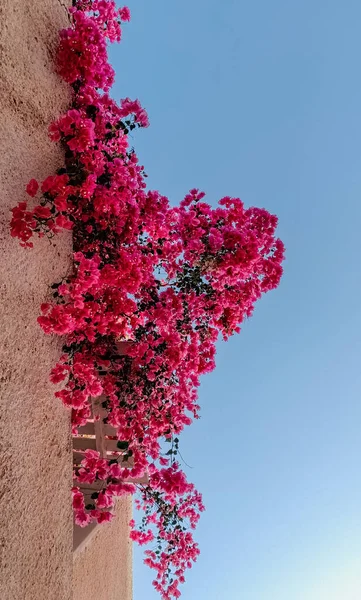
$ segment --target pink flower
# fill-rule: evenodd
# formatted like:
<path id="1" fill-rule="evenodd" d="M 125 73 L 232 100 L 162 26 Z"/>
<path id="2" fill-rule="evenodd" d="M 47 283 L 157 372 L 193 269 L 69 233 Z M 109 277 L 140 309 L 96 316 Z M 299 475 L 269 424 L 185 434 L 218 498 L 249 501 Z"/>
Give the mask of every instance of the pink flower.
<path id="1" fill-rule="evenodd" d="M 100 512 L 99 517 L 98 515 L 97 521 L 99 524 L 109 522 L 113 519 L 115 515 L 114 514 L 107 511 L 102 511 L 104 512 Z"/>
<path id="2" fill-rule="evenodd" d="M 51 212 L 48 206 L 39 206 L 41 205 L 34 207 L 34 215 L 40 219 L 49 219 L 51 216 Z"/>
<path id="3" fill-rule="evenodd" d="M 39 184 L 38 183 L 35 179 L 31 179 L 27 185 L 26 187 L 26 191 L 29 196 L 34 197 L 35 197 L 39 188 Z"/>
<path id="4" fill-rule="evenodd" d="M 80 192 L 81 196 L 85 198 L 90 198 L 95 190 L 96 188 L 96 176 L 94 175 L 89 175 L 84 183 L 82 184 Z"/>
<path id="5" fill-rule="evenodd" d="M 98 509 L 108 508 L 112 506 L 113 506 L 113 502 L 111 496 L 105 492 L 101 492 L 98 497 L 96 501 L 96 505 Z"/>
<path id="6" fill-rule="evenodd" d="M 52 122 L 54 123 L 51 123 L 48 129 L 50 139 L 53 141 L 58 141 L 61 139 L 61 135 L 57 122 Z"/>
<path id="7" fill-rule="evenodd" d="M 73 226 L 73 224 L 68 218 L 63 215 L 58 215 L 55 220 L 56 225 L 59 227 L 69 230 L 71 230 Z"/>
<path id="8" fill-rule="evenodd" d="M 124 7 L 119 10 L 119 13 L 121 21 L 126 22 L 130 21 L 131 17 L 131 15 L 130 11 L 128 7 Z"/>
<path id="9" fill-rule="evenodd" d="M 75 513 L 75 524 L 81 527 L 86 527 L 91 521 L 91 517 L 89 513 L 87 513 L 83 510 L 76 510 Z"/>
<path id="10" fill-rule="evenodd" d="M 223 197 L 216 207 L 206 203 L 204 193 L 193 187 L 177 208 L 160 192 L 147 191 L 144 169 L 130 145 L 130 133 L 134 128 L 149 126 L 148 115 L 138 100 L 125 99 L 118 105 L 108 94 L 115 75 L 108 59 L 108 43 L 122 39 L 121 23 L 131 19 L 128 7 L 117 9 L 115 0 L 73 0 L 71 26 L 61 31 L 57 60 L 59 73 L 72 87 L 72 106 L 48 127 L 51 140 L 61 141 L 65 149 L 65 164 L 41 183 L 42 198 L 32 211 L 24 201 L 12 209 L 11 234 L 22 246 L 31 247 L 30 239 L 34 234 L 51 238 L 64 229 L 72 230 L 73 247 L 72 268 L 48 290 L 50 300 L 42 305 L 38 322 L 46 334 L 61 336 L 63 351 L 49 378 L 54 384 L 65 383 L 54 394 L 71 413 L 72 434 L 81 437 L 86 430 L 81 446 L 95 445 L 94 432 L 103 429 L 107 451 L 85 450 L 73 470 L 74 485 L 96 485 L 97 492 L 85 496 L 79 487 L 71 488 L 75 523 L 80 526 L 111 521 L 114 498 L 138 492 L 135 507 L 145 512 L 139 528 L 131 521 L 131 538 L 142 545 L 154 542 L 157 550 L 147 549 L 145 563 L 155 571 L 154 586 L 164 600 L 178 599 L 186 570 L 196 561 L 200 551 L 192 536 L 204 507 L 201 495 L 187 479 L 176 460 L 181 431 L 199 417 L 198 391 L 201 375 L 214 369 L 218 338 L 227 339 L 239 330 L 261 296 L 279 284 L 285 247 L 276 237 L 277 218 L 263 209 L 246 208 L 239 198 Z M 32 198 L 38 193 L 39 184 L 33 178 L 25 189 Z"/>
<path id="11" fill-rule="evenodd" d="M 72 502 L 74 510 L 80 511 L 84 510 L 85 503 L 84 502 L 84 495 L 80 492 L 79 488 L 73 488 L 72 491 Z"/>
<path id="12" fill-rule="evenodd" d="M 56 384 L 64 380 L 67 376 L 70 370 L 70 365 L 59 364 L 57 366 L 52 369 L 50 379 L 52 383 Z"/>

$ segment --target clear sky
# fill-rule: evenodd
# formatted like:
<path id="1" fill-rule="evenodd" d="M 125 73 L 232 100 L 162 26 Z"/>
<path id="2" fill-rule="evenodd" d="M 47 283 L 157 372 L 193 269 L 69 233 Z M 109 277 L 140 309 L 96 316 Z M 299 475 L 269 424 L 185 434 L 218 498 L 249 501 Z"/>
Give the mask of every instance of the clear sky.
<path id="1" fill-rule="evenodd" d="M 287 248 L 284 278 L 278 290 L 265 296 L 239 336 L 219 345 L 216 370 L 203 379 L 200 394 L 203 418 L 182 435 L 182 455 L 193 468 L 186 471 L 203 494 L 207 508 L 197 532 L 202 554 L 183 587 L 182 600 L 359 600 L 361 596 L 361 264 L 360 245 L 361 205 L 361 128 L 360 37 L 361 0 L 259 0 L 255 2 L 236 0 L 129 0 L 133 21 L 125 27 L 122 45 L 113 48 L 110 55 L 117 74 L 115 97 L 138 97 L 149 112 L 151 127 L 136 134 L 135 147 L 149 175 L 148 184 L 178 203 L 192 186 L 204 190 L 212 204 L 225 195 L 239 196 L 248 205 L 261 206 L 279 215 L 279 233 Z M 151 584 L 152 573 L 142 565 L 141 554 L 135 549 L 134 600 L 156 600 Z"/>

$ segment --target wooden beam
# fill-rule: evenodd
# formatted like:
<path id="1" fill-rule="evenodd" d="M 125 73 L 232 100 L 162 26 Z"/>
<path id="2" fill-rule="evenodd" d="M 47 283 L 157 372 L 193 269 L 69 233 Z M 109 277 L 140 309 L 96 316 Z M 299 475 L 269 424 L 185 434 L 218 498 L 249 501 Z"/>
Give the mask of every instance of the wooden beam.
<path id="1" fill-rule="evenodd" d="M 84 437 L 74 436 L 73 439 L 73 449 L 78 450 L 82 450 L 91 449 L 96 450 L 97 448 L 95 435 L 94 437 Z"/>

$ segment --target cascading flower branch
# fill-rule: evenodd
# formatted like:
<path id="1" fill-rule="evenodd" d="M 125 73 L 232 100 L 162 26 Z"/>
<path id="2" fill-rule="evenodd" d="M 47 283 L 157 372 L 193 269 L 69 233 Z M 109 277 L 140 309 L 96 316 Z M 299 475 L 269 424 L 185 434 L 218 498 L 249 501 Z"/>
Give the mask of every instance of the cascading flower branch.
<path id="1" fill-rule="evenodd" d="M 220 334 L 225 339 L 239 330 L 243 319 L 251 315 L 257 298 L 280 283 L 284 250 L 282 242 L 274 236 L 278 219 L 263 209 L 246 208 L 239 199 L 225 197 L 215 209 L 204 201 L 204 194 L 193 188 L 178 208 L 171 207 L 167 198 L 146 188 L 144 170 L 129 143 L 128 134 L 137 127 L 148 127 L 148 116 L 138 101 L 127 98 L 118 104 L 107 94 L 115 77 L 107 56 L 107 42 L 121 41 L 121 23 L 130 19 L 129 8 L 117 9 L 113 0 L 75 0 L 71 9 L 72 26 L 60 32 L 58 72 L 72 87 L 72 106 L 48 127 L 51 139 L 64 145 L 65 165 L 40 183 L 32 179 L 27 186 L 27 194 L 38 201 L 32 208 L 24 201 L 12 210 L 11 233 L 25 247 L 32 247 L 32 235 L 52 237 L 66 228 L 72 231 L 74 248 L 72 273 L 52 285 L 52 300 L 42 305 L 38 321 L 45 333 L 66 336 L 62 354 L 50 377 L 54 383 L 65 382 L 62 390 L 55 393 L 71 411 L 74 433 L 91 417 L 90 398 L 100 397 L 106 413 L 105 421 L 117 429 L 118 445 L 133 462 L 132 468 L 124 468 L 115 460 L 103 459 L 95 450 L 87 450 L 82 464 L 74 469 L 73 505 L 77 524 L 84 526 L 94 520 L 100 523 L 111 520 L 115 496 L 138 492 L 137 506 L 145 511 L 139 527 L 132 521 L 131 538 L 141 544 L 152 543 L 144 561 L 157 572 L 154 585 L 164 600 L 180 597 L 179 585 L 200 552 L 192 534 L 203 508 L 202 498 L 182 472 L 177 457 L 180 431 L 200 415 L 197 397 L 200 376 L 215 368 L 215 344 Z M 103 488 L 92 495 L 92 504 L 86 504 L 80 485 L 102 481 Z M 150 478 L 147 484 L 131 484 L 128 477 L 141 477 L 146 472 Z M 126 353 L 117 351 L 121 340 L 127 340 Z"/>

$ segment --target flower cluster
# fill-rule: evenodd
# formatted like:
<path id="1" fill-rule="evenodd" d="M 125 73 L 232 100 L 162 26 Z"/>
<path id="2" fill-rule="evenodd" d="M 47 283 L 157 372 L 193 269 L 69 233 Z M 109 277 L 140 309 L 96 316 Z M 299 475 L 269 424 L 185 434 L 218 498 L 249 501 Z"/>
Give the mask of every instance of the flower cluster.
<path id="1" fill-rule="evenodd" d="M 139 527 L 132 521 L 132 538 L 142 544 L 154 542 L 154 549 L 146 551 L 146 563 L 157 572 L 154 585 L 164 600 L 179 597 L 185 571 L 196 560 L 199 550 L 191 535 L 203 508 L 201 496 L 187 480 L 176 460 L 180 432 L 199 415 L 197 392 L 201 376 L 215 367 L 215 344 L 220 335 L 225 339 L 239 331 L 242 321 L 251 315 L 256 301 L 280 282 L 284 249 L 281 241 L 275 237 L 277 218 L 261 208 L 245 208 L 240 199 L 225 197 L 215 209 L 204 201 L 204 195 L 194 188 L 177 208 L 158 192 L 146 190 L 144 170 L 129 143 L 129 133 L 136 127 L 148 127 L 148 117 L 138 100 L 124 99 L 118 104 L 107 94 L 115 77 L 107 56 L 107 41 L 120 41 L 121 23 L 130 19 L 128 8 L 117 9 L 113 0 L 75 0 L 71 12 L 72 26 L 62 32 L 58 54 L 58 72 L 73 88 L 72 106 L 49 126 L 49 136 L 64 146 L 65 166 L 39 184 L 34 178 L 27 186 L 27 194 L 38 202 L 30 209 L 25 201 L 12 210 L 11 235 L 20 239 L 21 246 L 32 247 L 32 235 L 51 237 L 64 229 L 72 230 L 74 248 L 72 273 L 52 286 L 52 298 L 42 305 L 38 321 L 45 333 L 66 336 L 62 354 L 50 377 L 54 383 L 64 382 L 64 387 L 55 394 L 71 411 L 74 434 L 91 418 L 91 398 L 100 398 L 105 415 L 104 422 L 117 430 L 117 442 L 129 464 L 125 467 L 114 457 L 105 458 L 88 449 L 74 471 L 73 504 L 77 525 L 110 521 L 115 497 L 136 492 L 141 496 L 137 505 L 145 515 Z M 87 504 L 81 485 L 101 485 Z M 149 482 L 134 485 L 129 478 L 141 478 L 146 472 Z"/>

